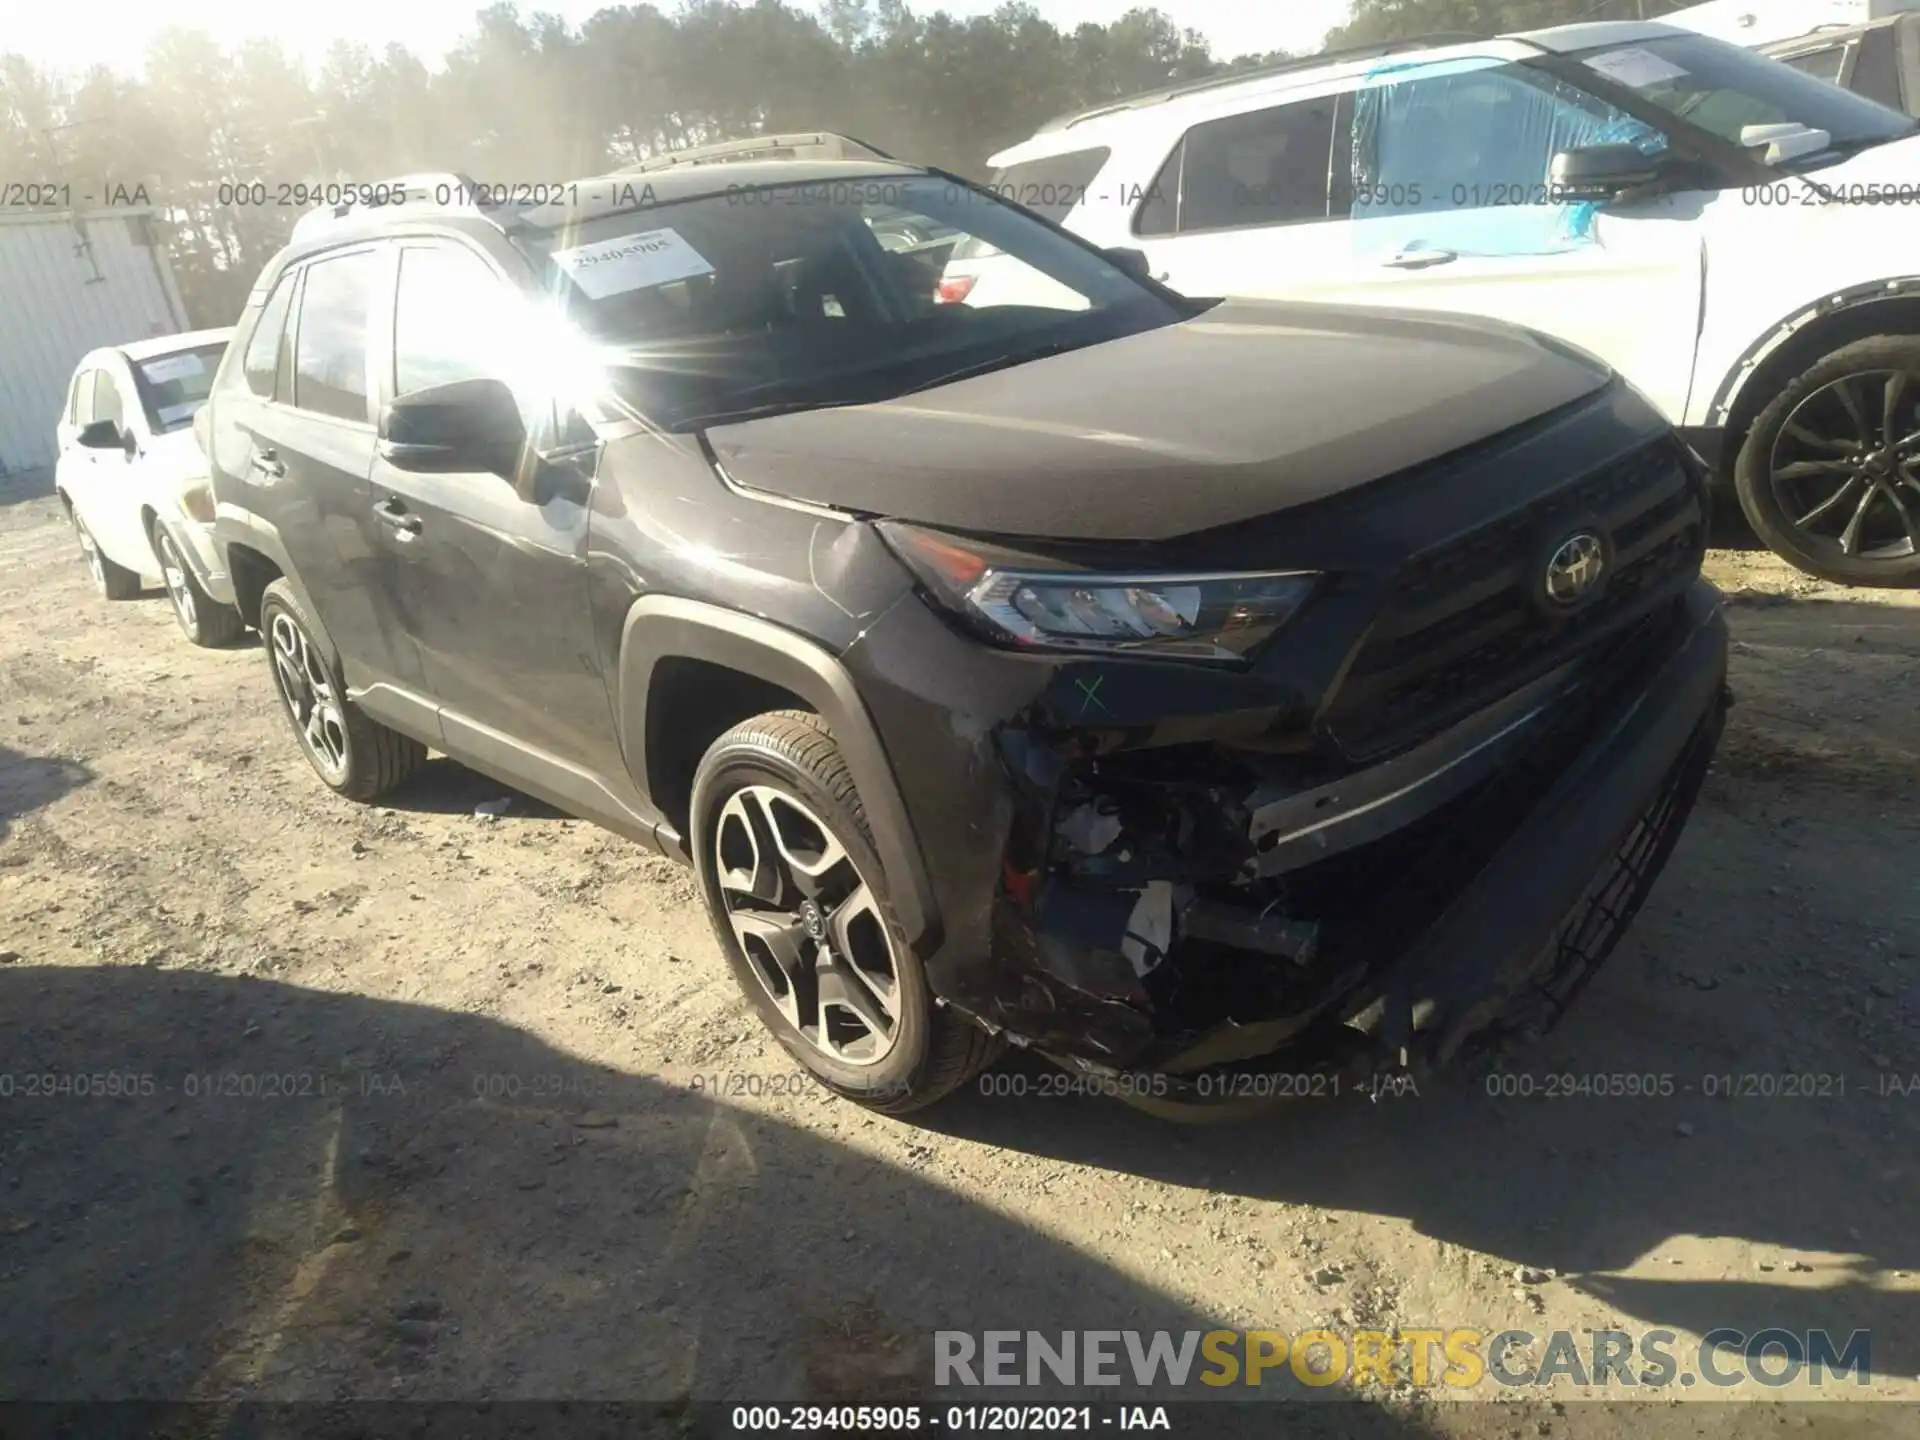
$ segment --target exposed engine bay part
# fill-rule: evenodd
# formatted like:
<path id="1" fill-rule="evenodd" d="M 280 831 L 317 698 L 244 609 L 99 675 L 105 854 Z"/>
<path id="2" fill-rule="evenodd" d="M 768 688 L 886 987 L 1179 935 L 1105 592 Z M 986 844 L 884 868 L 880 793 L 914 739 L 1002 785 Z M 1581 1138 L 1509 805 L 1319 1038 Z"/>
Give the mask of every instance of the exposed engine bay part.
<path id="1" fill-rule="evenodd" d="M 1125 959 L 1130 976 L 1140 981 L 1161 967 L 1183 941 L 1194 940 L 1284 959 L 1306 968 L 1318 957 L 1320 925 L 1274 909 L 1258 910 L 1196 894 L 1192 886 L 1158 879 L 1136 889 L 1075 884 L 1059 879 L 1044 889 L 1037 908 L 1042 951 L 1064 954 L 1070 951 Z M 1111 981 L 1103 987 L 1081 986 L 1095 993 L 1113 993 L 1128 987 Z"/>
<path id="2" fill-rule="evenodd" d="M 1582 680 L 1569 665 L 1548 674 L 1393 760 L 1345 775 L 1325 765 L 1222 745 L 1177 747 L 1094 758 L 1073 767 L 1064 782 L 1053 826 L 1053 860 L 1071 875 L 1125 889 L 1159 882 L 1246 887 L 1262 907 L 1270 902 L 1264 884 L 1402 830 L 1482 782 L 1525 746 Z"/>
<path id="3" fill-rule="evenodd" d="M 1286 915 L 1234 906 L 1196 896 L 1183 907 L 1178 921 L 1181 935 L 1281 957 L 1302 965 L 1311 965 L 1319 952 L 1320 924 Z"/>

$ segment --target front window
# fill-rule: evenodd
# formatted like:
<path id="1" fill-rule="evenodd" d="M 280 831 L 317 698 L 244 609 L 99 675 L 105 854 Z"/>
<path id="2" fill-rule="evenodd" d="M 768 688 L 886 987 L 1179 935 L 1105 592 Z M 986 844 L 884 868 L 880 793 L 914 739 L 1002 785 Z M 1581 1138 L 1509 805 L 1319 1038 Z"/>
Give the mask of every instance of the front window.
<path id="1" fill-rule="evenodd" d="M 937 176 L 791 184 L 725 193 L 607 216 L 523 244 L 547 265 L 568 321 L 595 342 L 616 394 L 657 423 L 676 430 L 778 411 L 880 401 L 972 373 L 1117 338 L 1184 319 L 1183 309 L 1083 245 L 993 197 Z M 943 292 L 945 247 L 892 250 L 876 232 L 910 225 L 927 233 L 981 240 L 997 253 L 993 298 L 953 300 Z"/>
<path id="2" fill-rule="evenodd" d="M 189 427 L 197 411 L 206 401 L 226 346 L 214 344 L 143 358 L 132 363 L 150 429 L 157 435 Z"/>
<path id="3" fill-rule="evenodd" d="M 1781 163 L 1796 167 L 1829 162 L 1916 131 L 1914 119 L 1755 52 L 1704 36 L 1690 35 L 1654 38 L 1582 53 L 1576 58 L 1590 70 L 1631 90 L 1643 100 L 1725 142 L 1753 147 L 1757 157 L 1766 153 L 1747 133 L 1755 127 L 1793 125 L 1827 133 L 1832 140 L 1816 154 L 1788 155 Z"/>

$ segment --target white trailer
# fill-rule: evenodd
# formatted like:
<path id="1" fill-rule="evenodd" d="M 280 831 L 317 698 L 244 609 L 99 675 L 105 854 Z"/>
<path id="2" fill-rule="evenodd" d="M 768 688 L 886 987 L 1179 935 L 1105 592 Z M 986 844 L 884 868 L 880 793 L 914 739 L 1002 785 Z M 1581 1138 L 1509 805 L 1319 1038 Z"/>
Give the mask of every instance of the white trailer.
<path id="1" fill-rule="evenodd" d="M 64 211 L 0 212 L 0 478 L 51 466 L 55 458 L 55 429 L 76 362 L 91 349 L 191 329 L 152 212 L 142 209 L 116 208 L 80 212 Z"/>

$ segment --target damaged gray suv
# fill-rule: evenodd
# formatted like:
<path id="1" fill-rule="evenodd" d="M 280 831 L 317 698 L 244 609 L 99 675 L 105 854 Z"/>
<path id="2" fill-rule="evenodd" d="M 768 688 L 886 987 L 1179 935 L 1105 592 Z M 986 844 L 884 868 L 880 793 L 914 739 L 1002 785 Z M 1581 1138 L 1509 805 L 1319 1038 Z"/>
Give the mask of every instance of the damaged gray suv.
<path id="1" fill-rule="evenodd" d="M 208 425 L 221 543 L 297 740 L 326 784 L 363 802 L 401 783 L 430 748 L 691 863 L 731 970 L 770 1030 L 828 1087 L 890 1112 L 919 1108 L 969 1080 L 1012 1040 L 1121 1093 L 1180 1106 L 1235 1094 L 1259 1076 L 1397 1071 L 1553 1022 L 1614 946 L 1666 860 L 1699 790 L 1726 709 L 1726 637 L 1715 592 L 1699 578 L 1707 518 L 1701 467 L 1647 403 L 1587 355 L 1499 322 L 1311 305 L 1184 299 L 1142 277 L 1137 255 L 1103 252 L 956 176 L 875 159 L 700 162 L 579 182 L 533 205 L 499 205 L 458 177 L 412 177 L 393 200 L 315 216 L 260 276 L 214 389 Z M 873 222 L 903 217 L 1029 271 L 1016 303 L 974 304 L 943 285 L 940 259 L 885 245 Z"/>

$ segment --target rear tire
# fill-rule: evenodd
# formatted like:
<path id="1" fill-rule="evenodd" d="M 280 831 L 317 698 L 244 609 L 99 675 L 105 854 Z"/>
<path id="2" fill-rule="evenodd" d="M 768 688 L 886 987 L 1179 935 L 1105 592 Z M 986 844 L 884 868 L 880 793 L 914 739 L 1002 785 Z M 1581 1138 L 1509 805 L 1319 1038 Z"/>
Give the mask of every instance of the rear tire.
<path id="1" fill-rule="evenodd" d="M 87 526 L 76 511 L 70 511 L 70 517 L 81 549 L 83 565 L 96 592 L 108 601 L 121 601 L 136 598 L 142 592 L 141 578 L 137 573 L 118 565 L 102 552 Z"/>
<path id="2" fill-rule="evenodd" d="M 1875 336 L 1841 347 L 1795 378 L 1757 417 L 1737 458 L 1734 479 L 1740 505 L 1754 531 L 1773 551 L 1804 572 L 1844 585 L 1891 587 L 1920 586 L 1920 337 Z"/>
<path id="3" fill-rule="evenodd" d="M 156 518 L 150 532 L 150 540 L 180 628 L 191 642 L 202 647 L 217 648 L 232 644 L 242 633 L 245 625 L 236 609 L 213 600 L 202 588 L 173 538 Z"/>
<path id="4" fill-rule="evenodd" d="M 260 626 L 273 684 L 304 753 L 321 779 L 338 794 L 362 802 L 372 801 L 398 785 L 425 760 L 426 746 L 369 718 L 346 695 L 337 660 L 317 637 L 322 633 L 303 608 L 290 583 L 280 578 L 266 586 L 261 599 Z"/>
<path id="5" fill-rule="evenodd" d="M 903 936 L 873 844 L 860 798 L 827 725 L 812 712 L 782 711 L 755 716 L 719 737 L 696 771 L 691 804 L 690 847 L 716 938 L 738 982 L 766 1026 L 795 1059 L 832 1092 L 882 1113 L 900 1115 L 925 1108 L 966 1083 L 999 1057 L 1004 1043 L 957 1012 L 936 1004 L 923 968 Z"/>

